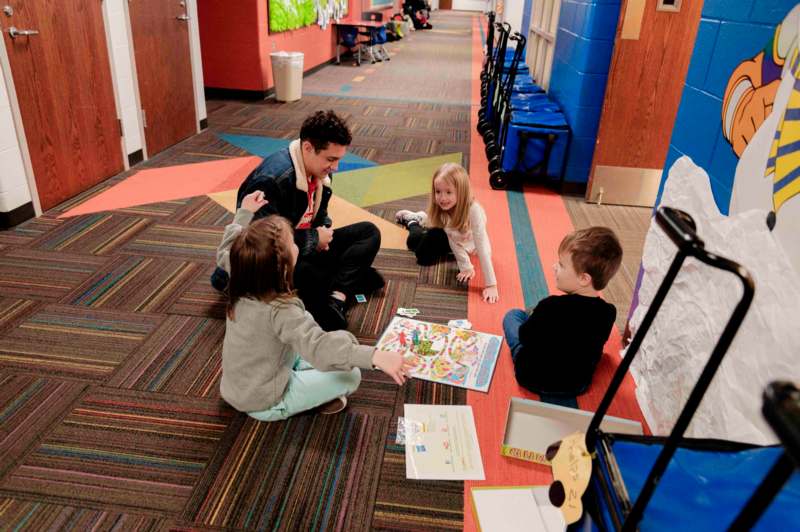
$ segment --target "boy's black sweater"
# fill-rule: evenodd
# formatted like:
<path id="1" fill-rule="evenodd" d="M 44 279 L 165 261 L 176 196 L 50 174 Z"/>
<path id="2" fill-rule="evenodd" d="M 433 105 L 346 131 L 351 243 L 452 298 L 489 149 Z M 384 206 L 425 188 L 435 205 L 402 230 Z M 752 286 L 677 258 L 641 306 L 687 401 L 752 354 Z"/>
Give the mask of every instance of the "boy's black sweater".
<path id="1" fill-rule="evenodd" d="M 520 385 L 536 393 L 544 392 L 573 394 L 582 393 L 590 383 L 596 366 L 602 355 L 604 345 L 608 338 L 616 318 L 616 308 L 598 297 L 590 297 L 573 294 L 548 297 L 540 301 L 529 318 L 521 326 L 519 332 L 521 347 L 516 357 L 515 368 L 516 379 Z"/>

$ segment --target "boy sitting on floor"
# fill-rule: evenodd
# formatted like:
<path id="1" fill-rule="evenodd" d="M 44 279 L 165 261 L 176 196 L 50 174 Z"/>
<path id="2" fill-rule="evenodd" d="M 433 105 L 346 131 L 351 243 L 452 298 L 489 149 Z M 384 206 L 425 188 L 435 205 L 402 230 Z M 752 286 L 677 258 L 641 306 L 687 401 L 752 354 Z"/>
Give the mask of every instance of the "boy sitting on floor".
<path id="1" fill-rule="evenodd" d="M 591 227 L 568 234 L 558 247 L 559 260 L 555 266 L 556 286 L 567 295 L 550 296 L 542 300 L 529 312 L 518 309 L 510 310 L 503 319 L 505 338 L 510 348 L 518 384 L 532 392 L 574 396 L 586 392 L 616 318 L 616 308 L 599 297 L 598 291 L 603 289 L 619 268 L 622 257 L 622 249 L 613 231 L 604 227 Z"/>

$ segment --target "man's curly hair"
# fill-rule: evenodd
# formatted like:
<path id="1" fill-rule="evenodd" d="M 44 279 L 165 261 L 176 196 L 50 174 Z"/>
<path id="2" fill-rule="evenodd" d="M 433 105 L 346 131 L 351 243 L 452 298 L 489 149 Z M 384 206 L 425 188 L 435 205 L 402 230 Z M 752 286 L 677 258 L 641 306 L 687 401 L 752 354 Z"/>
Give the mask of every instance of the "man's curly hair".
<path id="1" fill-rule="evenodd" d="M 301 126 L 300 135 L 300 141 L 309 141 L 312 145 L 317 153 L 327 148 L 330 143 L 348 147 L 352 141 L 352 136 L 347 123 L 332 110 L 327 111 L 318 111 L 306 118 Z"/>

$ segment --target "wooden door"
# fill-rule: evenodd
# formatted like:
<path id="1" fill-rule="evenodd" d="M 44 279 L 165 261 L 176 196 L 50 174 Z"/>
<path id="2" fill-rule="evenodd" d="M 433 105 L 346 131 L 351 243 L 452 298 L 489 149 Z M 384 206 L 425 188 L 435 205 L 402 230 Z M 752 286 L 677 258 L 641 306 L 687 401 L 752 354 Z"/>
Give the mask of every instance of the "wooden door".
<path id="1" fill-rule="evenodd" d="M 657 11 L 657 0 L 623 0 L 600 123 L 587 200 L 596 201 L 603 187 L 603 201 L 609 203 L 641 205 L 652 205 L 656 194 L 697 33 L 703 4 L 702 0 L 684 0 L 679 12 Z"/>
<path id="2" fill-rule="evenodd" d="M 128 0 L 139 89 L 144 120 L 145 139 L 149 158 L 195 133 L 197 129 L 189 44 L 188 21 L 185 4 L 179 0 Z"/>
<path id="3" fill-rule="evenodd" d="M 442 10 L 451 10 L 452 8 L 452 0 L 440 0 L 439 3 L 439 9 Z"/>
<path id="4" fill-rule="evenodd" d="M 82 0 L 4 0 L 9 15 L 0 13 L 0 26 L 7 51 L 41 207 L 46 210 L 84 191 L 108 177 L 123 170 L 120 126 L 117 117 L 101 3 Z M 25 30 L 39 32 L 25 36 Z"/>

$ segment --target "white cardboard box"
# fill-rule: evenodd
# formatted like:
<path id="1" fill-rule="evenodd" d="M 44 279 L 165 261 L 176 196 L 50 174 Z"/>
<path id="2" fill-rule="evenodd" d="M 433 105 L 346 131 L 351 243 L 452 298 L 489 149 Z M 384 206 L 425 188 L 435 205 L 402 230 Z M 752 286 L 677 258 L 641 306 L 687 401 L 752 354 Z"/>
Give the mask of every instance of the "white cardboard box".
<path id="1" fill-rule="evenodd" d="M 545 457 L 546 450 L 550 445 L 575 432 L 586 431 L 594 413 L 586 411 L 515 397 L 510 400 L 501 452 L 502 455 L 547 465 L 549 464 Z M 643 431 L 640 422 L 606 415 L 601 425 L 602 431 L 607 432 L 641 435 Z"/>

